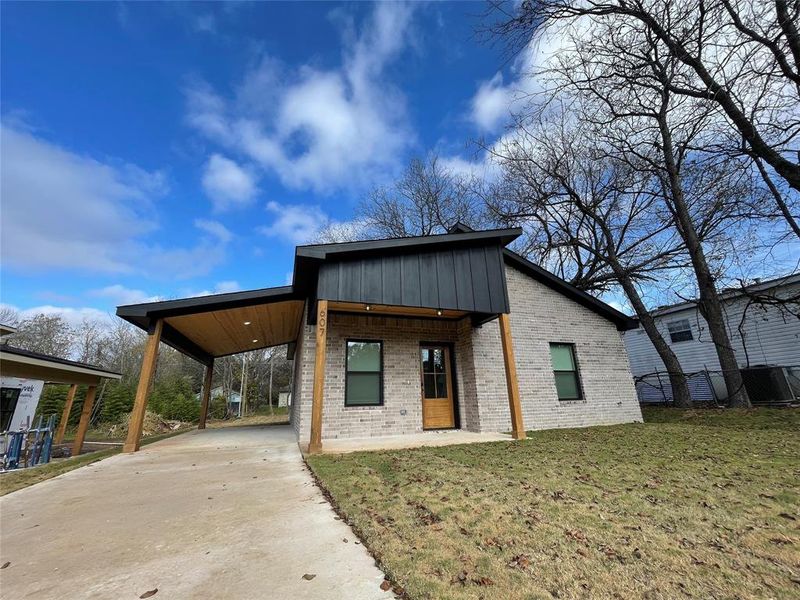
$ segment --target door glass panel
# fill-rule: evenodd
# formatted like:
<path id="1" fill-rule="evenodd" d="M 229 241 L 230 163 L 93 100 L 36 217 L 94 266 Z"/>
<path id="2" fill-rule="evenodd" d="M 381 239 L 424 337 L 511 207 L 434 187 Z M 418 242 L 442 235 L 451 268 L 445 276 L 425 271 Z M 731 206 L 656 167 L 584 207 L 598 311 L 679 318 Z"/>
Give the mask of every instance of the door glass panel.
<path id="1" fill-rule="evenodd" d="M 424 398 L 436 398 L 436 386 L 435 376 L 432 374 L 423 374 Z"/>
<path id="2" fill-rule="evenodd" d="M 436 348 L 432 350 L 433 356 L 434 371 L 437 373 L 441 373 L 445 371 L 444 360 L 444 352 L 442 348 Z"/>
<path id="3" fill-rule="evenodd" d="M 432 366 L 430 354 L 430 350 L 427 348 L 422 348 L 421 351 L 422 362 L 422 366 L 423 372 L 432 372 Z"/>
<path id="4" fill-rule="evenodd" d="M 448 395 L 446 374 L 435 374 L 436 382 L 436 398 L 446 398 Z"/>

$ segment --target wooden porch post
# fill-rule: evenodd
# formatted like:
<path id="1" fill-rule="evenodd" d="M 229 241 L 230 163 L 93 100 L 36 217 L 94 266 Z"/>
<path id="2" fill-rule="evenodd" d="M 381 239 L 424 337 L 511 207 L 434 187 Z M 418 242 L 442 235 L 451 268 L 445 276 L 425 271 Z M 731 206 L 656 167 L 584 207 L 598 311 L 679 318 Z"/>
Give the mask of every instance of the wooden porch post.
<path id="1" fill-rule="evenodd" d="M 127 437 L 123 448 L 123 452 L 134 452 L 139 449 L 144 417 L 153 377 L 157 363 L 159 344 L 163 327 L 163 320 L 157 319 L 149 332 L 145 350 L 133 409 L 131 413 Z"/>
<path id="2" fill-rule="evenodd" d="M 60 444 L 63 440 L 76 393 L 77 389 L 77 384 L 72 384 L 69 389 L 64 408 L 56 433 L 53 439 L 53 444 Z"/>
<path id="3" fill-rule="evenodd" d="M 199 424 L 198 425 L 198 429 L 205 429 L 209 406 L 210 396 L 213 374 L 214 365 L 213 358 L 209 365 L 206 366 L 202 392 L 202 399 Z"/>
<path id="4" fill-rule="evenodd" d="M 512 427 L 512 436 L 518 440 L 525 439 L 526 436 L 522 416 L 518 381 L 510 325 L 508 313 L 500 313 L 499 320 L 503 353 L 510 411 Z"/>
<path id="5" fill-rule="evenodd" d="M 312 407 L 310 441 L 308 449 L 309 453 L 320 453 L 322 448 L 321 438 L 325 368 L 327 329 L 327 300 L 318 300 L 317 309 L 315 363 L 313 387 Z"/>
<path id="6" fill-rule="evenodd" d="M 77 456 L 80 454 L 88 427 L 96 394 L 97 385 L 92 385 L 88 387 L 82 409 L 79 423 L 72 449 L 72 456 Z"/>

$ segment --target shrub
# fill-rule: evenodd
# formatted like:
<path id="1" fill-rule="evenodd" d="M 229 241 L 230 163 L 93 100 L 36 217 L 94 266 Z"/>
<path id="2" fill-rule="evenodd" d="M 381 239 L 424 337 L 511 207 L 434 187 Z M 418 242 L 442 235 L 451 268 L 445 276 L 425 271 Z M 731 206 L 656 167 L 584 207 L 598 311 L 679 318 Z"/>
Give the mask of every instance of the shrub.
<path id="1" fill-rule="evenodd" d="M 106 388 L 103 398 L 103 403 L 100 413 L 101 421 L 108 423 L 120 423 L 125 415 L 131 412 L 134 403 L 135 393 L 132 387 L 117 383 L 110 383 Z"/>

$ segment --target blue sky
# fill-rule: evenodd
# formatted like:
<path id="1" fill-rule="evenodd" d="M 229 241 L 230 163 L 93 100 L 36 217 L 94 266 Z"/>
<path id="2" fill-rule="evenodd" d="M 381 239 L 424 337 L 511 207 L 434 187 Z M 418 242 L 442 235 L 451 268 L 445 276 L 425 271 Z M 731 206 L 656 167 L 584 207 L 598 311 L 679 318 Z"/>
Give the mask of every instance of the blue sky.
<path id="1" fill-rule="evenodd" d="M 452 168 L 470 168 L 477 159 L 469 140 L 499 135 L 508 107 L 501 52 L 474 39 L 482 4 L 184 3 L 3 3 L 2 10 L 1 72 L 2 126 L 2 234 L 1 301 L 24 311 L 59 310 L 72 317 L 106 315 L 116 304 L 286 284 L 295 244 L 307 241 L 325 222 L 347 222 L 367 190 L 394 177 L 411 157 L 435 150 Z"/>

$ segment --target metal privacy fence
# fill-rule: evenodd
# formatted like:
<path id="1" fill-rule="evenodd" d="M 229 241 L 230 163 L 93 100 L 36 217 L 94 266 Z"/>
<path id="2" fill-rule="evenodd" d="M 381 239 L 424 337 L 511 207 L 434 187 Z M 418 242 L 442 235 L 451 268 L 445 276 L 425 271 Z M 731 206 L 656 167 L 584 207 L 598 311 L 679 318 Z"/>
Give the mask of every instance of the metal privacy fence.
<path id="1" fill-rule="evenodd" d="M 800 364 L 791 366 L 759 366 L 740 369 L 744 384 L 753 405 L 780 406 L 800 404 Z M 727 392 L 722 371 L 704 370 L 692 373 L 685 373 L 693 402 L 715 404 L 721 406 L 727 404 Z M 673 400 L 668 373 L 663 370 L 634 378 L 639 401 L 644 404 L 670 404 Z"/>

